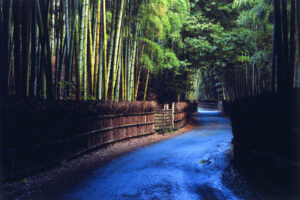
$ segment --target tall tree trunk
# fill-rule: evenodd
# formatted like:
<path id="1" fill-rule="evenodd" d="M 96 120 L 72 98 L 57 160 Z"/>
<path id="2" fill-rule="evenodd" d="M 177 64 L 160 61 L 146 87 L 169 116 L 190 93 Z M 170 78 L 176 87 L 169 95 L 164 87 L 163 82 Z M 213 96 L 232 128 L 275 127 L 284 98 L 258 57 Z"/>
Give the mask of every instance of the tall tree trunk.
<path id="1" fill-rule="evenodd" d="M 295 62 L 296 46 L 295 42 L 296 22 L 295 23 L 296 17 L 296 12 L 295 14 L 296 9 L 295 0 L 291 0 L 291 17 L 290 34 L 290 59 L 288 75 L 288 82 L 289 88 L 293 88 L 294 84 L 294 68 Z"/>
<path id="2" fill-rule="evenodd" d="M 44 7 L 43 2 L 41 6 L 38 0 L 37 4 L 38 10 L 38 19 L 39 37 L 40 41 L 39 50 L 39 54 L 38 65 L 39 69 L 37 87 L 38 97 L 42 97 L 46 96 L 44 93 L 45 84 L 44 83 L 44 77 L 46 61 L 45 56 L 46 52 L 45 44 L 46 46 L 46 37 L 43 25 L 44 21 L 43 22 Z"/>
<path id="3" fill-rule="evenodd" d="M 94 42 L 92 27 L 92 12 L 90 11 L 92 8 L 92 2 L 91 0 L 90 5 L 88 21 L 88 26 L 89 48 L 89 55 L 90 67 L 88 71 L 90 75 L 89 77 L 90 93 L 93 94 L 94 74 L 95 70 L 94 61 L 95 61 L 94 54 L 94 50 L 93 46 Z"/>
<path id="4" fill-rule="evenodd" d="M 253 63 L 252 66 L 252 79 L 251 83 L 252 83 L 251 91 L 251 95 L 254 96 L 255 94 L 255 63 Z"/>
<path id="5" fill-rule="evenodd" d="M 288 30 L 288 26 L 287 1 L 283 0 L 282 3 L 282 15 L 283 39 L 283 64 L 284 62 L 283 71 L 283 83 L 284 91 L 286 91 L 289 87 L 289 63 L 290 65 L 289 58 L 289 51 Z"/>
<path id="6" fill-rule="evenodd" d="M 84 61 L 83 68 L 83 98 L 86 102 L 87 98 L 88 82 L 88 70 L 87 66 L 88 66 L 87 60 L 88 52 L 88 29 L 89 9 L 89 0 L 86 0 L 85 18 L 84 29 L 84 46 L 83 57 Z"/>
<path id="7" fill-rule="evenodd" d="M 51 42 L 49 37 L 48 20 L 50 3 L 48 0 L 47 2 L 42 4 L 43 19 L 43 26 L 45 42 L 45 54 L 41 56 L 45 56 L 46 57 L 41 59 L 45 60 L 44 68 L 46 79 L 46 86 L 47 98 L 49 99 L 53 99 L 53 89 L 52 70 L 51 48 L 50 44 Z"/>
<path id="8" fill-rule="evenodd" d="M 64 19 L 65 21 L 64 14 L 64 7 L 65 5 L 63 0 L 61 0 L 60 3 L 60 39 L 59 56 L 58 73 L 58 79 L 57 86 L 58 88 L 57 99 L 61 99 L 62 95 L 62 89 L 63 85 L 62 85 L 64 69 L 64 65 L 66 49 L 66 45 L 65 34 L 64 35 L 65 30 L 65 26 Z"/>
<path id="9" fill-rule="evenodd" d="M 78 87 L 79 93 L 79 98 L 81 101 L 81 89 L 83 81 L 83 66 L 84 60 L 83 62 L 84 56 L 84 45 L 85 29 L 85 25 L 86 7 L 86 1 L 88 0 L 82 0 L 82 7 L 80 31 L 80 36 L 79 53 L 79 60 L 78 67 L 79 81 L 78 79 L 79 85 L 79 89 Z"/>
<path id="10" fill-rule="evenodd" d="M 58 95 L 57 93 L 58 99 L 60 99 L 62 98 L 62 87 L 64 87 L 63 84 L 63 80 L 64 66 L 66 50 L 66 46 L 65 29 L 65 25 L 64 10 L 64 5 L 63 0 L 61 0 L 60 4 L 61 8 L 61 15 L 60 32 L 61 30 L 60 39 L 59 55 L 60 61 L 59 59 L 58 83 Z"/>
<path id="11" fill-rule="evenodd" d="M 140 62 L 138 73 L 136 86 L 135 91 L 134 101 L 135 100 L 137 100 L 138 91 L 140 82 L 140 77 L 142 69 L 142 62 Z M 148 20 L 148 13 L 150 4 L 148 1 L 147 9 L 146 13 L 147 17 L 144 28 L 144 40 L 146 37 L 147 24 Z M 142 46 L 141 56 L 140 57 L 142 58 L 144 53 L 145 43 L 145 41 L 143 41 Z"/>
<path id="12" fill-rule="evenodd" d="M 275 21 L 276 25 L 275 26 L 276 28 L 275 33 L 276 43 L 277 67 L 277 80 L 278 90 L 279 92 L 283 92 L 285 87 L 284 86 L 284 71 L 283 54 L 282 33 L 281 12 L 280 0 L 274 0 L 274 5 Z"/>
<path id="13" fill-rule="evenodd" d="M 21 26 L 21 18 L 20 20 L 21 15 L 22 11 L 21 7 L 23 2 L 24 1 L 20 0 L 19 2 L 14 4 L 14 11 L 15 9 L 14 16 L 14 64 L 15 70 L 14 68 L 15 74 L 15 79 L 16 95 L 20 97 L 22 97 L 22 73 L 23 73 L 22 66 L 22 53 Z M 17 12 L 15 11 L 20 11 L 21 13 Z"/>
<path id="14" fill-rule="evenodd" d="M 97 75 L 98 83 L 98 99 L 100 100 L 102 99 L 102 95 L 103 81 L 104 83 L 103 78 L 103 56 L 104 58 L 103 53 L 103 48 L 104 50 L 103 44 L 100 50 L 99 61 L 98 76 Z M 102 44 L 101 42 L 102 45 L 103 43 L 103 38 L 101 37 Z"/>
<path id="15" fill-rule="evenodd" d="M 119 50 L 120 37 L 122 21 L 123 17 L 124 2 L 126 1 L 122 0 L 121 1 L 121 3 L 118 17 L 116 29 L 115 41 L 114 44 L 115 44 L 114 51 L 113 67 L 112 70 L 113 75 L 112 84 L 112 100 L 114 100 L 115 82 L 116 82 L 117 74 L 117 68 L 118 60 L 120 56 L 120 54 L 118 54 Z"/>
<path id="16" fill-rule="evenodd" d="M 123 53 L 122 54 L 122 59 L 123 57 L 121 66 L 122 68 L 121 72 L 122 74 L 122 81 L 121 79 L 122 85 L 122 99 L 123 101 L 127 100 L 125 98 L 125 91 L 126 93 L 125 87 L 126 81 L 125 83 L 126 76 L 125 72 L 126 74 L 125 68 L 126 62 L 124 58 L 126 58 L 126 55 L 124 55 L 124 50 L 125 52 L 126 48 L 122 48 Z M 125 44 L 123 41 L 123 45 Z"/>
<path id="17" fill-rule="evenodd" d="M 32 39 L 31 49 L 32 47 L 31 56 L 31 70 L 30 83 L 29 96 L 32 97 L 36 96 L 36 91 L 37 65 L 37 55 L 38 43 L 37 24 L 37 1 L 39 0 L 33 0 L 32 9 L 32 22 L 33 20 L 32 27 Z"/>
<path id="18" fill-rule="evenodd" d="M 13 23 L 13 2 L 9 2 L 9 7 L 7 8 L 9 12 L 8 13 L 8 19 L 7 17 L 8 23 L 8 30 L 7 28 L 8 33 L 8 37 L 6 41 L 4 41 L 8 43 L 8 58 L 7 56 L 8 62 L 8 94 L 11 94 L 13 85 L 11 84 L 13 83 L 15 78 L 14 75 L 14 70 L 13 65 L 14 61 L 13 56 L 13 52 L 14 46 L 12 41 L 13 41 L 14 24 Z"/>
<path id="19" fill-rule="evenodd" d="M 80 30 L 79 32 L 80 27 L 79 23 L 80 21 L 79 16 L 79 12 L 78 10 L 78 14 L 74 16 L 75 32 L 75 49 L 74 47 L 75 53 L 75 58 L 76 66 L 75 64 L 76 82 L 76 100 L 80 100 L 81 87 L 80 76 L 80 69 L 79 65 L 80 57 L 80 38 Z M 76 8 L 77 10 L 77 5 Z M 80 3 L 79 5 L 81 5 Z"/>
<path id="20" fill-rule="evenodd" d="M 128 27 L 127 34 L 128 34 L 127 41 L 127 49 L 126 51 L 127 55 L 126 57 L 127 61 L 126 66 L 127 64 L 127 77 L 126 81 L 127 79 L 126 89 L 127 93 L 126 91 L 126 100 L 130 101 L 130 83 L 131 77 L 130 79 L 131 75 L 131 40 L 129 38 L 130 36 L 129 29 Z"/>
<path id="21" fill-rule="evenodd" d="M 106 56 L 106 43 L 104 41 L 104 34 L 101 30 L 100 37 L 100 43 L 101 43 L 99 59 L 99 67 L 98 72 L 99 70 L 98 77 L 98 99 L 101 100 L 102 98 L 102 94 L 103 86 L 106 84 L 103 84 L 105 79 L 105 72 L 106 58 L 103 57 Z M 105 49 L 105 56 L 104 53 L 104 47 Z M 100 25 L 104 23 L 104 19 L 102 23 Z M 104 12 L 102 15 L 104 16 Z M 104 77 L 104 81 L 103 79 Z"/>
<path id="22" fill-rule="evenodd" d="M 274 13 L 273 22 L 273 31 L 272 48 L 272 58 L 271 75 L 271 91 L 275 91 L 276 81 L 276 55 L 277 57 L 276 52 L 276 43 L 277 45 L 276 38 L 276 28 L 277 30 L 276 24 L 276 20 L 275 15 Z"/>
<path id="23" fill-rule="evenodd" d="M 149 79 L 150 71 L 150 67 L 148 66 L 147 74 L 146 79 L 145 88 L 144 92 L 144 96 L 143 100 L 145 101 L 147 96 L 147 92 Z"/>
<path id="24" fill-rule="evenodd" d="M 296 11 L 297 15 L 297 22 L 298 38 L 298 80 L 297 78 L 298 82 L 298 88 L 300 88 L 300 2 L 299 0 L 295 3 L 297 3 L 297 13 Z"/>
<path id="25" fill-rule="evenodd" d="M 56 1 L 54 0 L 53 0 L 50 5 L 50 11 L 51 25 L 50 38 L 51 44 L 50 46 L 51 50 L 49 54 L 51 54 L 51 59 L 55 52 L 55 6 Z M 48 1 L 49 3 L 51 2 L 49 1 Z"/>
<path id="26" fill-rule="evenodd" d="M 55 29 L 56 34 L 55 51 L 55 74 L 54 87 L 54 91 L 55 99 L 59 98 L 58 97 L 57 92 L 59 85 L 58 86 L 59 72 L 59 65 L 60 55 L 59 51 L 61 48 L 60 32 L 61 28 L 61 20 L 62 13 L 59 6 L 60 5 L 60 0 L 54 0 L 56 1 L 55 12 L 55 18 L 56 16 L 55 23 L 56 27 L 55 25 L 56 31 Z"/>
<path id="27" fill-rule="evenodd" d="M 116 23 L 117 17 L 117 1 L 113 0 L 115 1 L 112 1 L 113 5 L 112 16 L 111 30 L 110 39 L 109 53 L 108 60 L 108 68 L 106 76 L 106 83 L 105 83 L 107 90 L 105 94 L 105 99 L 109 98 L 108 97 L 108 92 L 109 84 L 111 73 L 112 64 L 113 50 L 115 38 Z"/>
<path id="28" fill-rule="evenodd" d="M 138 91 L 140 82 L 140 78 L 142 69 L 142 62 L 140 62 L 138 73 L 136 87 L 135 86 L 135 91 L 134 100 L 137 100 Z M 140 57 L 142 58 L 144 53 L 145 43 L 143 40 L 142 46 L 141 55 Z M 145 38 L 145 32 L 144 34 L 144 40 Z"/>
<path id="29" fill-rule="evenodd" d="M 22 85 L 23 85 L 22 90 L 22 95 L 24 98 L 27 94 L 27 70 L 30 68 L 29 63 L 28 55 L 30 54 L 30 41 L 31 21 L 31 17 L 30 13 L 31 7 L 30 2 L 26 1 L 23 1 L 23 10 L 24 14 L 22 18 L 22 70 L 23 68 L 22 77 L 23 75 L 22 82 L 23 80 Z M 3 38 L 3 36 L 0 37 Z"/>
<path id="30" fill-rule="evenodd" d="M 97 0 L 97 4 L 96 23 L 96 27 L 94 28 L 96 31 L 96 40 L 95 45 L 96 43 L 95 52 L 95 70 L 94 85 L 93 96 L 97 97 L 96 96 L 97 92 L 97 85 L 99 77 L 98 78 L 100 69 L 99 71 L 100 64 L 102 68 L 102 64 L 103 63 L 99 63 L 99 54 L 101 57 L 101 53 L 99 53 L 100 47 L 100 40 L 101 34 L 100 34 L 101 16 L 101 5 L 100 0 Z M 101 58 L 101 60 L 100 62 L 103 60 Z M 102 43 L 101 44 L 102 46 Z"/>
<path id="31" fill-rule="evenodd" d="M 131 66 L 129 66 L 130 68 L 130 93 L 128 99 L 129 101 L 133 101 L 134 99 L 134 81 L 135 65 L 136 58 L 137 50 L 136 52 L 137 48 L 137 38 L 138 26 L 138 22 L 136 22 L 135 32 L 134 37 L 134 41 L 132 54 L 131 59 Z"/>
<path id="32" fill-rule="evenodd" d="M 107 97 L 108 87 L 106 85 L 107 78 L 106 75 L 108 73 L 107 64 L 107 44 L 106 27 L 106 7 L 105 0 L 103 0 L 102 4 L 103 10 L 103 35 L 104 43 L 103 41 L 104 56 L 103 54 L 104 62 L 104 83 L 105 101 L 107 101 Z"/>
<path id="33" fill-rule="evenodd" d="M 70 98 L 71 98 L 73 89 L 73 84 L 72 80 L 73 74 L 74 61 L 75 49 L 77 48 L 76 43 L 76 32 L 78 28 L 77 27 L 77 22 L 75 18 L 72 24 L 71 36 L 70 41 L 71 42 L 70 47 L 70 51 L 67 60 L 69 66 L 67 71 L 66 69 L 66 76 L 65 80 L 68 82 L 67 91 L 67 97 Z M 77 15 L 77 6 L 74 6 L 73 14 L 76 15 Z"/>
<path id="34" fill-rule="evenodd" d="M 68 97 L 69 97 L 70 94 L 69 93 L 71 89 L 70 85 L 71 79 L 72 73 L 71 75 L 73 63 L 72 62 L 73 44 L 74 30 L 75 32 L 74 26 L 72 30 L 70 28 L 72 25 L 72 23 L 70 19 L 71 18 L 69 12 L 69 0 L 66 0 L 65 3 L 65 25 L 66 31 L 65 35 L 66 45 L 66 49 L 65 68 L 65 77 L 64 79 L 67 84 L 64 93 L 64 99 Z"/>
<path id="35" fill-rule="evenodd" d="M 115 97 L 115 101 L 119 101 L 120 87 L 120 83 L 122 68 L 122 59 L 118 59 L 119 61 L 118 73 L 117 77 L 116 90 Z M 120 55 L 121 57 L 121 54 Z"/>
<path id="36" fill-rule="evenodd" d="M 2 23 L 0 27 L 1 34 L 0 41 L 1 50 L 0 56 L 0 60 L 3 65 L 1 67 L 1 75 L 0 73 L 1 79 L 1 99 L 5 99 L 7 97 L 8 93 L 8 70 L 9 62 L 8 60 L 9 44 L 10 27 L 9 18 L 10 14 L 10 10 L 9 8 L 12 3 L 12 1 L 3 1 L 2 3 L 3 16 Z"/>

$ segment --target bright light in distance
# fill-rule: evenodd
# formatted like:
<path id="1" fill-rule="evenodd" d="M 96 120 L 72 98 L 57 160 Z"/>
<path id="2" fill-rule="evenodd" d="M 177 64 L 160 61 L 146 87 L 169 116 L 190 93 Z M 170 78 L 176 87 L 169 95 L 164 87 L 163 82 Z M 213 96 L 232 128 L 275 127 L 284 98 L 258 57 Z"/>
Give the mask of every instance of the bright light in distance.
<path id="1" fill-rule="evenodd" d="M 200 113 L 211 114 L 219 114 L 220 112 L 221 111 L 215 110 L 209 110 L 201 108 L 198 108 L 198 112 Z"/>

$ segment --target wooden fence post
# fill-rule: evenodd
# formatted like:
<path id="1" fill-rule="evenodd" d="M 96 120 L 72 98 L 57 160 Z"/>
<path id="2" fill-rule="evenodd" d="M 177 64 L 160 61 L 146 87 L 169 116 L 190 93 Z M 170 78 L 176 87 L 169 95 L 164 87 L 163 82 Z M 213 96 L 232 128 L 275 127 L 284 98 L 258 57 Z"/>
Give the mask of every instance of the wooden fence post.
<path id="1" fill-rule="evenodd" d="M 174 131 L 175 128 L 175 104 L 173 101 L 172 106 L 172 127 Z"/>
<path id="2" fill-rule="evenodd" d="M 165 108 L 163 111 L 163 132 L 165 132 L 165 127 L 166 125 L 165 120 L 166 122 L 165 117 Z"/>

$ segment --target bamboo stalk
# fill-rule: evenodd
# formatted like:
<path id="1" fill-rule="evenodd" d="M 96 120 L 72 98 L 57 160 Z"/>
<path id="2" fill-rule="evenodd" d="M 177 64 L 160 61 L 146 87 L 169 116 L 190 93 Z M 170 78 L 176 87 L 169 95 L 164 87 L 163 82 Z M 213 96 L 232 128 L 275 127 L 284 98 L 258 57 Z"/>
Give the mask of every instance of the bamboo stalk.
<path id="1" fill-rule="evenodd" d="M 64 100 L 67 96 L 69 96 L 70 87 L 69 86 L 71 79 L 70 77 L 73 75 L 71 75 L 73 63 L 72 62 L 73 45 L 74 29 L 71 32 L 70 26 L 72 25 L 70 20 L 69 11 L 69 0 L 66 0 L 65 5 L 65 23 L 66 31 L 65 35 L 66 43 L 66 49 L 65 68 L 65 76 L 64 80 L 67 84 L 68 83 L 64 92 L 64 97 L 63 95 Z"/>
<path id="2" fill-rule="evenodd" d="M 82 80 L 83 74 L 83 62 L 84 56 L 84 42 L 85 24 L 86 2 L 88 0 L 82 0 L 82 10 L 80 30 L 80 36 L 79 53 L 79 81 L 78 79 L 79 84 L 79 88 L 78 88 L 80 92 L 79 93 L 79 99 L 81 99 L 81 85 L 83 78 Z"/>
<path id="3" fill-rule="evenodd" d="M 138 73 L 136 86 L 135 91 L 134 100 L 137 100 L 138 91 L 140 82 L 140 78 L 142 69 L 142 62 L 140 62 Z M 150 4 L 148 1 L 147 9 L 146 13 L 147 17 L 144 27 L 144 40 L 146 37 L 147 24 L 148 20 L 148 13 L 150 5 Z M 145 45 L 145 41 L 143 41 L 142 46 L 141 55 L 140 57 L 142 58 L 144 54 Z"/>
<path id="4" fill-rule="evenodd" d="M 112 84 L 112 100 L 114 100 L 114 94 L 116 81 L 117 75 L 117 60 L 119 59 L 120 55 L 118 52 L 120 52 L 119 49 L 120 35 L 121 31 L 121 27 L 123 15 L 124 4 L 124 0 L 121 0 L 120 10 L 119 12 L 116 29 L 116 33 L 115 40 L 114 45 L 115 43 L 114 52 L 113 66 L 112 71 L 113 75 Z"/>
<path id="5" fill-rule="evenodd" d="M 127 71 L 127 77 L 126 81 L 127 83 L 125 87 L 126 87 L 126 100 L 130 101 L 130 84 L 131 68 L 131 40 L 129 39 L 130 35 L 129 32 L 129 28 L 128 26 L 127 33 L 127 37 L 128 35 L 127 42 L 128 40 L 127 44 L 127 48 L 126 52 L 127 54 L 126 58 L 127 60 L 126 65 L 127 63 L 127 69 L 126 67 Z"/>
<path id="6" fill-rule="evenodd" d="M 125 72 L 126 74 L 125 68 L 126 60 L 124 63 L 124 53 L 120 54 L 122 55 L 122 59 L 121 63 L 122 61 L 121 65 L 122 69 L 121 71 L 122 75 L 122 81 L 121 79 L 122 85 L 122 99 L 123 101 L 127 100 L 125 98 L 125 93 L 126 91 L 125 86 L 126 82 L 125 84 L 126 75 Z M 124 47 L 123 50 L 124 52 Z"/>
<path id="7" fill-rule="evenodd" d="M 29 96 L 32 97 L 36 96 L 36 87 L 37 69 L 37 53 L 38 43 L 37 24 L 37 0 L 33 0 L 32 9 L 32 21 L 33 19 L 32 28 L 32 41 L 31 64 L 31 68 L 30 83 Z"/>
<path id="8" fill-rule="evenodd" d="M 137 46 L 137 38 L 138 26 L 138 22 L 136 22 L 136 27 L 134 40 L 133 49 L 132 57 L 131 62 L 130 71 L 131 69 L 130 82 L 130 95 L 128 100 L 131 101 L 135 100 L 134 99 L 134 72 L 136 56 L 137 50 L 136 52 Z"/>
<path id="9" fill-rule="evenodd" d="M 139 68 L 138 72 L 137 81 L 134 94 L 134 100 L 138 99 L 137 98 L 140 81 L 140 79 L 142 68 L 142 64 L 141 62 Z M 143 57 L 145 44 L 144 43 L 143 41 L 142 48 L 141 57 Z"/>
<path id="10" fill-rule="evenodd" d="M 102 93 L 103 85 L 106 85 L 102 83 L 104 82 L 103 79 L 103 74 L 106 74 L 102 72 L 106 70 L 104 68 L 103 70 L 103 59 L 104 45 L 105 45 L 104 42 L 104 35 L 102 31 L 101 31 L 100 35 L 101 45 L 99 59 L 99 67 L 98 72 L 99 70 L 98 77 L 98 99 L 101 100 L 102 98 Z M 105 62 L 107 60 L 105 59 L 104 59 Z M 102 24 L 101 22 L 100 26 Z M 104 76 L 105 78 L 105 75 Z"/>
<path id="11" fill-rule="evenodd" d="M 16 12 L 14 12 L 14 24 L 15 28 L 14 35 L 14 61 L 15 81 L 15 91 L 17 96 L 21 97 L 22 95 L 22 42 L 21 27 L 21 23 L 20 14 Z M 24 1 L 20 0 L 20 2 L 14 4 L 14 10 L 22 10 L 21 7 Z"/>
<path id="12" fill-rule="evenodd" d="M 80 69 L 79 63 L 80 59 L 80 41 L 79 24 L 78 26 L 79 20 L 79 16 L 77 15 L 75 15 L 75 22 L 74 20 L 75 27 L 75 46 L 76 46 L 74 50 L 75 50 L 75 55 L 76 65 L 75 70 L 76 68 L 76 99 L 79 100 L 80 100 L 81 92 Z M 79 5 L 81 5 L 80 3 Z"/>
<path id="13" fill-rule="evenodd" d="M 100 33 L 101 11 L 101 5 L 100 0 L 97 0 L 97 21 L 96 19 L 97 24 L 95 29 L 96 31 L 96 40 L 95 57 L 95 69 L 94 86 L 93 95 L 96 96 L 97 90 L 98 74 L 99 62 L 100 59 L 99 58 L 100 39 Z"/>
<path id="14" fill-rule="evenodd" d="M 110 77 L 112 64 L 113 49 L 114 45 L 115 29 L 117 5 L 117 1 L 112 1 L 113 5 L 112 18 L 111 28 L 110 43 L 109 51 L 108 64 L 108 69 L 107 74 L 105 74 L 106 78 L 105 87 L 108 89 L 105 92 L 105 99 L 107 100 L 109 84 Z"/>
<path id="15" fill-rule="evenodd" d="M 144 96 L 144 101 L 145 101 L 147 96 L 145 95 L 147 95 L 148 83 L 149 81 L 150 67 L 148 66 L 147 74 L 145 87 Z"/>
<path id="16" fill-rule="evenodd" d="M 297 76 L 299 77 L 297 77 L 298 83 L 298 88 L 300 88 L 300 2 L 298 1 L 296 1 L 296 5 L 297 21 L 297 27 L 298 33 L 297 31 L 298 35 L 297 33 L 298 39 L 298 72 Z"/>
<path id="17" fill-rule="evenodd" d="M 119 66 L 118 73 L 117 84 L 116 88 L 117 86 L 116 90 L 115 99 L 117 101 L 119 101 L 120 86 L 121 72 L 122 70 L 120 69 L 123 69 L 122 64 L 122 59 L 119 59 Z"/>
<path id="18" fill-rule="evenodd" d="M 91 73 L 90 76 L 91 81 L 90 82 L 90 88 L 91 92 L 93 91 L 94 77 L 94 71 L 95 73 L 94 64 L 94 58 L 95 60 L 94 55 L 93 44 L 92 27 L 92 19 L 91 12 L 89 12 L 88 23 L 89 40 L 90 38 L 89 42 L 89 46 L 90 60 L 90 66 L 91 64 L 90 73 Z"/>
<path id="19" fill-rule="evenodd" d="M 107 78 L 106 75 L 108 73 L 107 64 L 107 45 L 106 28 L 106 9 L 105 0 L 102 1 L 103 13 L 103 35 L 104 43 L 103 41 L 104 49 L 104 79 L 105 85 L 104 83 L 105 95 L 105 101 L 107 101 L 107 97 L 108 87 L 106 85 Z"/>

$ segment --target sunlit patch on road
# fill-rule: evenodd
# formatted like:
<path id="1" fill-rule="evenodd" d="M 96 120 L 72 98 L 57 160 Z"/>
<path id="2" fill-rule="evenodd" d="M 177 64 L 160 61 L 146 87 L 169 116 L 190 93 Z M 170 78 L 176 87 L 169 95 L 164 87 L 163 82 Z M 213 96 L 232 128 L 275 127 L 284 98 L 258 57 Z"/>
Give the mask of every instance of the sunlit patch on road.
<path id="1" fill-rule="evenodd" d="M 220 114 L 220 111 L 216 110 L 210 110 L 203 108 L 198 108 L 197 111 L 201 114 L 213 114 L 217 115 Z"/>

